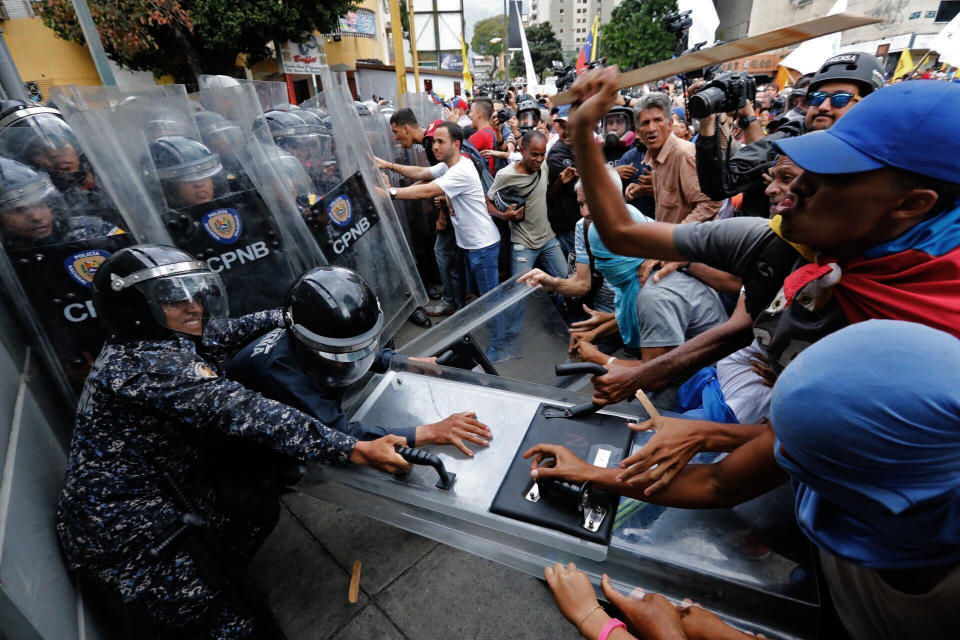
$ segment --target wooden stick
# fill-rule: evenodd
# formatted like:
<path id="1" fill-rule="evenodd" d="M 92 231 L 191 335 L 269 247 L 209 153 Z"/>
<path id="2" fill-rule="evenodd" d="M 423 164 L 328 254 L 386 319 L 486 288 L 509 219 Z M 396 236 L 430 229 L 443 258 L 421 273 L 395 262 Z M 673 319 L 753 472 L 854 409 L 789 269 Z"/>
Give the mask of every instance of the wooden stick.
<path id="1" fill-rule="evenodd" d="M 635 395 L 648 414 L 649 418 L 659 417 L 659 412 L 647 396 L 642 389 L 638 389 Z"/>
<path id="2" fill-rule="evenodd" d="M 361 561 L 358 560 L 353 563 L 351 579 L 349 588 L 348 599 L 350 603 L 358 603 L 359 585 L 361 570 Z"/>
<path id="3" fill-rule="evenodd" d="M 881 22 L 881 19 L 847 13 L 838 13 L 776 30 L 693 52 L 622 73 L 619 77 L 619 88 L 622 89 L 673 76 L 679 74 L 795 44 L 824 35 Z M 552 102 L 556 107 L 573 102 L 568 91 L 554 97 Z"/>

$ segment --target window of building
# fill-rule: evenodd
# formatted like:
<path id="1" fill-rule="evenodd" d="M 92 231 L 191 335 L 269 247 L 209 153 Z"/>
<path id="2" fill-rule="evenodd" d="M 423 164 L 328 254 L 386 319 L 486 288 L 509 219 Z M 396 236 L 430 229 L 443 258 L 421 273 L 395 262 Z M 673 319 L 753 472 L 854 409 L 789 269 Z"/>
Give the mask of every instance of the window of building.
<path id="1" fill-rule="evenodd" d="M 42 103 L 44 100 L 38 81 L 26 81 L 22 83 L 28 95 L 31 100 Z"/>
<path id="2" fill-rule="evenodd" d="M 955 0 L 951 1 L 941 1 L 934 20 L 936 22 L 948 22 L 954 18 L 960 11 L 960 1 Z"/>

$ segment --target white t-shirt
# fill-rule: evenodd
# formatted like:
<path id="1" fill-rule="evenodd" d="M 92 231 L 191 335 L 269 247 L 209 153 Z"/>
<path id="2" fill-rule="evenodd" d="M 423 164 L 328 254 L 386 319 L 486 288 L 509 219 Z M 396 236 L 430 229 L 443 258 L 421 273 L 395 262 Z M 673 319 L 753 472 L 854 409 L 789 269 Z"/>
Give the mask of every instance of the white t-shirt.
<path id="1" fill-rule="evenodd" d="M 452 167 L 442 163 L 432 166 L 430 170 L 435 179 L 435 183 L 440 187 L 449 199 L 451 204 L 451 220 L 454 229 L 457 245 L 463 249 L 470 250 L 485 248 L 499 241 L 500 235 L 487 209 L 485 197 L 478 173 L 470 160 L 460 155 L 459 161 Z"/>

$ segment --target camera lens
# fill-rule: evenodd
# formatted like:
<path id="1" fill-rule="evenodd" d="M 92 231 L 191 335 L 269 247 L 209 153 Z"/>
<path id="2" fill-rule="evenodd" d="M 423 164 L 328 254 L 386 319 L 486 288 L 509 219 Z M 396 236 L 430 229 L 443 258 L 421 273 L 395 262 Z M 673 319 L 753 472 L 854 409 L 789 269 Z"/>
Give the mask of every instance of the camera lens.
<path id="1" fill-rule="evenodd" d="M 689 98 L 688 103 L 690 114 L 696 118 L 704 118 L 712 114 L 720 111 L 725 99 L 725 95 L 722 89 L 715 87 L 709 87 L 697 93 Z"/>

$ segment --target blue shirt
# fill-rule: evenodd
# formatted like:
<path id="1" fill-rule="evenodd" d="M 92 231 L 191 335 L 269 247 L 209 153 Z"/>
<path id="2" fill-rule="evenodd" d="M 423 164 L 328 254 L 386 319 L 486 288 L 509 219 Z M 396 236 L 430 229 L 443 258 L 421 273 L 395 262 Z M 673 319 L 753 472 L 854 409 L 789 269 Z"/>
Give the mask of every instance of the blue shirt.
<path id="1" fill-rule="evenodd" d="M 633 165 L 637 170 L 637 176 L 630 182 L 637 182 L 637 178 L 642 175 L 648 172 L 642 165 L 646 150 L 634 145 L 618 159 L 612 164 L 616 166 Z M 655 217 L 656 204 L 653 196 L 640 196 L 627 203 L 637 208 L 640 212 L 649 217 Z"/>
<path id="2" fill-rule="evenodd" d="M 331 428 L 362 440 L 373 440 L 389 434 L 395 434 L 406 438 L 408 446 L 415 446 L 415 427 L 388 428 L 356 422 L 349 422 L 340 407 L 337 390 L 322 388 L 302 370 L 298 362 L 285 329 L 277 329 L 266 334 L 244 347 L 233 359 L 226 370 L 229 377 L 269 398 L 293 407 L 315 418 Z M 382 372 L 386 370 L 393 353 L 391 349 L 382 349 L 371 370 Z"/>

